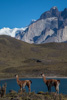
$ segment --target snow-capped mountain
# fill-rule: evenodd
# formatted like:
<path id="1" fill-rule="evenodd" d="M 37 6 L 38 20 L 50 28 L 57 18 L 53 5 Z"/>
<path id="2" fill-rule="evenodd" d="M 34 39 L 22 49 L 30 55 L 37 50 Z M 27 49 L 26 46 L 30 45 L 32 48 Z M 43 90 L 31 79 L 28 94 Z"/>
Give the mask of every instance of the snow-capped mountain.
<path id="1" fill-rule="evenodd" d="M 27 30 L 17 32 L 16 37 L 16 38 L 29 43 L 33 43 L 38 44 L 52 42 L 63 42 L 67 41 L 67 8 L 66 8 L 62 11 L 58 11 L 58 8 L 57 7 L 53 7 L 48 11 L 44 12 L 40 17 L 39 19 L 31 23 L 26 29 Z"/>
<path id="2" fill-rule="evenodd" d="M 22 31 L 22 32 L 28 27 L 22 28 L 14 28 L 12 29 L 4 27 L 5 28 L 0 29 L 0 35 L 8 35 L 12 37 L 16 37 L 14 36 L 16 35 L 18 31 Z"/>
<path id="3" fill-rule="evenodd" d="M 58 11 L 58 8 L 54 6 L 54 8 L 53 6 L 50 10 L 43 13 L 38 20 L 32 20 L 31 22 L 27 27 L 23 28 L 16 28 L 12 29 L 8 28 L 4 28 L 0 29 L 0 35 L 8 35 L 16 38 L 17 39 L 21 40 L 25 42 L 31 43 L 31 44 L 33 43 L 38 44 L 52 42 L 66 42 L 67 40 L 67 8 L 66 8 L 62 11 Z"/>

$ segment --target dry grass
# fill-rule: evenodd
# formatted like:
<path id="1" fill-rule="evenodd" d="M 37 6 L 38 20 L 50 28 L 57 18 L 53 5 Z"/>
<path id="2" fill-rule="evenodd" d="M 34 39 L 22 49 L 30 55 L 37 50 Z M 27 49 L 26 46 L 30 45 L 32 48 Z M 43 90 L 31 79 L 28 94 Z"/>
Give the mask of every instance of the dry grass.
<path id="1" fill-rule="evenodd" d="M 37 94 L 33 92 L 29 93 L 23 92 L 18 92 L 18 93 L 12 90 L 11 92 L 6 95 L 3 99 L 1 98 L 0 100 L 8 100 L 6 99 L 11 100 L 67 100 L 67 95 L 59 94 L 59 95 L 55 93 L 49 93 L 51 94 L 48 93 L 40 92 Z"/>
<path id="2" fill-rule="evenodd" d="M 67 43 L 49 43 L 37 45 L 31 44 L 26 43 L 15 39 L 8 36 L 0 36 L 0 78 L 9 78 L 14 77 L 14 75 L 18 73 L 20 76 L 23 75 L 25 76 L 23 77 L 39 77 L 40 73 L 43 72 L 48 75 L 50 76 L 51 75 L 63 76 L 67 76 L 67 71 L 66 73 L 67 69 Z"/>

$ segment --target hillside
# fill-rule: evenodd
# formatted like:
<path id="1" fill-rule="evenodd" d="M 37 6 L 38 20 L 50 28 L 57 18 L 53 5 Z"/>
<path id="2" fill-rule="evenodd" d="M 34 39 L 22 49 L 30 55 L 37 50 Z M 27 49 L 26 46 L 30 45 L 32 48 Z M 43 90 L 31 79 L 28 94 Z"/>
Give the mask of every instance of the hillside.
<path id="1" fill-rule="evenodd" d="M 21 41 L 8 36 L 0 36 L 0 78 L 14 78 L 15 73 L 16 74 L 19 74 L 20 78 L 21 76 L 26 77 L 40 77 L 40 75 L 43 71 L 47 76 L 67 76 L 67 43 L 49 43 L 37 45 L 31 44 L 26 43 Z"/>

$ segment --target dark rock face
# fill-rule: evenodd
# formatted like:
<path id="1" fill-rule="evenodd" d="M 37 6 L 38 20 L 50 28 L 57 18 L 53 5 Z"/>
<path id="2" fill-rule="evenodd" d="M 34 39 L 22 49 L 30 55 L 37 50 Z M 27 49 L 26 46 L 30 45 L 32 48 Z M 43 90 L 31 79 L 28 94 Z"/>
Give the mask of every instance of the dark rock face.
<path id="1" fill-rule="evenodd" d="M 58 7 L 54 7 L 50 9 L 51 14 L 52 16 L 50 17 L 59 17 L 60 13 L 57 8 Z"/>
<path id="2" fill-rule="evenodd" d="M 20 33 L 16 34 L 16 38 L 29 43 L 33 43 L 38 44 L 52 42 L 62 42 L 67 41 L 67 8 L 66 8 L 62 11 L 58 11 L 58 8 L 57 7 L 53 7 L 48 11 L 44 12 L 37 21 L 35 21 L 29 25 L 27 29 L 25 31 L 19 32 Z"/>
<path id="3" fill-rule="evenodd" d="M 64 11 L 61 12 L 61 17 L 62 15 L 63 19 L 66 19 L 67 17 L 67 8 L 65 8 Z"/>
<path id="4" fill-rule="evenodd" d="M 44 13 L 40 16 L 40 19 L 50 18 L 51 17 L 51 13 L 52 12 L 48 11 Z"/>
<path id="5" fill-rule="evenodd" d="M 64 11 L 59 12 L 57 7 L 53 7 L 49 10 L 51 11 L 47 11 L 43 13 L 40 17 L 40 19 L 43 19 L 53 17 L 57 17 L 61 20 L 62 19 L 66 19 L 67 17 L 67 8 L 64 9 Z"/>
<path id="6" fill-rule="evenodd" d="M 59 17 L 60 16 L 60 12 L 58 11 L 57 7 L 53 7 L 50 9 L 51 10 L 44 13 L 40 16 L 40 19 L 43 19 L 53 17 Z"/>

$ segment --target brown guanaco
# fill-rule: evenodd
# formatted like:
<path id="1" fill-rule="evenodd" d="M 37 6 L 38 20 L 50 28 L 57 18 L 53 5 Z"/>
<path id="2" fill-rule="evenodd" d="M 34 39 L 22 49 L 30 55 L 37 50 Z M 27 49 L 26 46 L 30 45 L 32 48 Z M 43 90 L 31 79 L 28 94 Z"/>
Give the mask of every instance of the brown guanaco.
<path id="1" fill-rule="evenodd" d="M 43 78 L 44 83 L 47 85 L 48 91 L 49 92 L 51 92 L 51 87 L 54 86 L 57 93 L 58 92 L 59 94 L 59 88 L 60 80 L 53 79 L 49 79 L 47 80 L 45 75 L 44 74 L 43 72 L 41 75 Z"/>
<path id="2" fill-rule="evenodd" d="M 21 92 L 23 88 L 24 89 L 26 85 L 28 88 L 30 93 L 31 91 L 31 85 L 32 81 L 30 80 L 19 80 L 19 76 L 17 75 L 15 75 L 17 82 L 17 83 L 20 87 Z"/>

